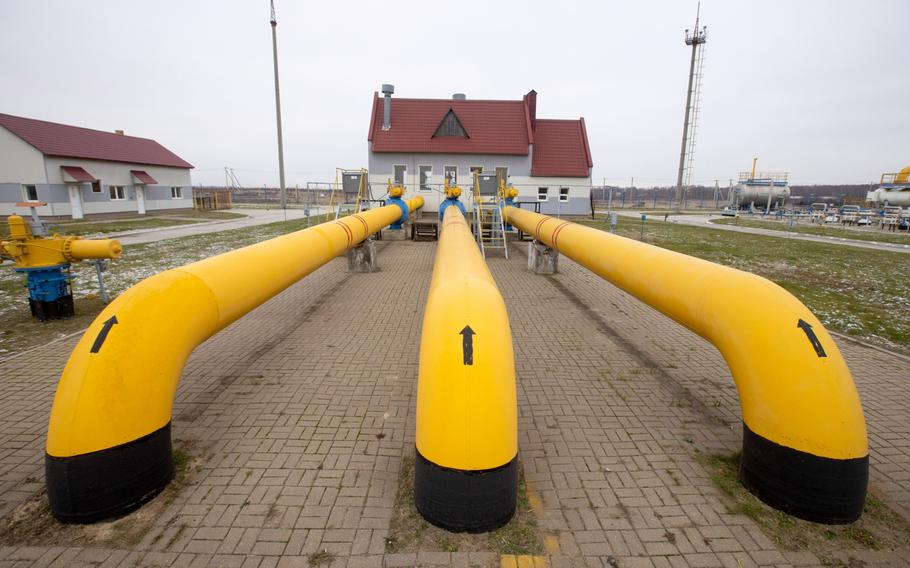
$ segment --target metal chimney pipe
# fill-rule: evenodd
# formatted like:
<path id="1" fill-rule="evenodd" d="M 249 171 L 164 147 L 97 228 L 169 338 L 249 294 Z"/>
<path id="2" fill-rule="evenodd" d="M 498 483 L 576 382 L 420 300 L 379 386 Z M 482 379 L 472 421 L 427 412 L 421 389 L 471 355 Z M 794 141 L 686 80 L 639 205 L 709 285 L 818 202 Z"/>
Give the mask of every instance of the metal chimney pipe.
<path id="1" fill-rule="evenodd" d="M 390 84 L 383 84 L 381 88 L 382 92 L 384 95 L 383 122 L 382 130 L 389 130 L 391 125 L 391 96 L 394 92 L 394 86 Z"/>

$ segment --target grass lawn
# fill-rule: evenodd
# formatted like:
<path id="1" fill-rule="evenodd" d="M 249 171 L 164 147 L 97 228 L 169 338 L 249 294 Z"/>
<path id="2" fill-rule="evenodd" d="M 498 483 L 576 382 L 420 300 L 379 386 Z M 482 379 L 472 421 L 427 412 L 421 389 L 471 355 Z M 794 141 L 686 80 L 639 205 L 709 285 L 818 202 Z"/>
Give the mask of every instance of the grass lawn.
<path id="1" fill-rule="evenodd" d="M 110 262 L 109 269 L 105 274 L 105 284 L 110 295 L 114 297 L 139 281 L 159 272 L 306 227 L 306 220 L 302 219 L 168 240 L 135 245 L 125 245 L 122 258 Z M 47 342 L 85 328 L 104 306 L 96 297 L 99 292 L 93 263 L 84 262 L 73 265 L 76 318 L 41 323 L 33 320 L 29 312 L 24 275 L 15 272 L 10 264 L 0 267 L 0 353 L 0 358 Z"/>
<path id="2" fill-rule="evenodd" d="M 829 226 L 804 223 L 798 223 L 790 228 L 786 220 L 780 221 L 762 219 L 740 218 L 724 218 L 711 221 L 716 224 L 732 225 L 819 236 L 826 236 L 865 241 L 873 241 L 887 243 L 910 244 L 910 236 L 905 232 L 888 232 L 878 228 L 858 229 L 845 228 L 838 225 Z"/>
<path id="3" fill-rule="evenodd" d="M 660 221 L 646 221 L 644 237 L 645 242 L 761 275 L 777 283 L 801 299 L 829 329 L 857 337 L 888 348 L 910 353 L 910 255 L 896 252 L 859 249 L 839 245 L 761 236 L 664 222 Z M 620 217 L 616 233 L 638 240 L 640 232 L 640 221 Z M 598 218 L 597 222 L 583 219 L 582 223 L 607 231 L 609 225 Z M 741 309 L 762 309 L 744 297 Z"/>

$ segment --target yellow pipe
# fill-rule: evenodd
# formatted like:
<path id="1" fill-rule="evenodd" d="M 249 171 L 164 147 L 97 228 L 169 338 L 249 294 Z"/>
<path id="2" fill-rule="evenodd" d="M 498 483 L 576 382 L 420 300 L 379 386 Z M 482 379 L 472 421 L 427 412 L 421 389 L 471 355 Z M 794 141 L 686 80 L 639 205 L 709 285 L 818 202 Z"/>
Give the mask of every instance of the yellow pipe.
<path id="1" fill-rule="evenodd" d="M 728 363 L 739 393 L 744 425 L 744 439 L 741 475 L 746 486 L 768 503 L 800 517 L 830 523 L 855 521 L 863 508 L 868 474 L 868 447 L 863 411 L 851 374 L 837 347 L 819 320 L 792 294 L 762 277 L 587 227 L 508 206 L 503 210 L 507 221 L 611 282 L 714 344 Z M 749 298 L 749 307 L 743 307 L 742 298 Z"/>
<path id="2" fill-rule="evenodd" d="M 903 184 L 907 183 L 910 178 L 910 166 L 904 168 L 895 176 L 894 183 L 897 184 Z"/>
<path id="3" fill-rule="evenodd" d="M 382 228 L 400 219 L 402 208 L 391 204 L 286 235 L 153 275 L 124 292 L 95 319 L 73 351 L 61 377 L 51 411 L 47 442 L 46 472 L 51 511 L 62 521 L 88 522 L 128 512 L 150 498 L 168 482 L 171 476 L 170 425 L 173 400 L 185 361 L 197 345 L 281 291 Z M 418 196 L 407 203 L 412 212 L 424 204 Z"/>
<path id="4" fill-rule="evenodd" d="M 108 258 L 115 259 L 120 257 L 122 253 L 122 247 L 119 241 L 111 239 L 100 239 L 94 240 L 74 239 L 69 242 L 68 249 L 65 249 L 68 259 L 74 261 L 88 259 L 99 259 Z"/>
<path id="5" fill-rule="evenodd" d="M 758 157 L 754 157 L 756 158 L 753 158 L 753 165 L 752 167 L 750 179 L 754 180 L 757 162 Z"/>
<path id="6" fill-rule="evenodd" d="M 423 324 L 419 362 L 416 427 L 415 499 L 418 510 L 431 522 L 451 530 L 473 532 L 493 529 L 506 523 L 514 513 L 517 490 L 517 408 L 511 332 L 504 302 L 461 212 L 450 206 L 444 214 Z"/>

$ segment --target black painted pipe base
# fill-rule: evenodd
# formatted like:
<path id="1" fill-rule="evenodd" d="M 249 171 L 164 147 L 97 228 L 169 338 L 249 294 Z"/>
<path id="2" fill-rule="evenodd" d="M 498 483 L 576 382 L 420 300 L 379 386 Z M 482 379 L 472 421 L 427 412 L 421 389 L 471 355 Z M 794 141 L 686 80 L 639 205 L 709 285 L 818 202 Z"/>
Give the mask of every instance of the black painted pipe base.
<path id="1" fill-rule="evenodd" d="M 478 533 L 497 529 L 510 521 L 515 512 L 518 486 L 518 467 L 517 456 L 501 467 L 479 471 L 456 470 L 437 465 L 424 458 L 418 450 L 415 465 L 415 500 L 418 511 L 428 522 L 450 531 Z"/>
<path id="2" fill-rule="evenodd" d="M 821 457 L 783 446 L 757 435 L 744 422 L 742 456 L 740 468 L 740 478 L 744 486 L 753 494 L 770 506 L 794 516 L 810 521 L 827 524 L 843 524 L 855 521 L 862 514 L 868 483 L 868 457 L 841 460 Z"/>
<path id="3" fill-rule="evenodd" d="M 30 298 L 29 302 L 31 315 L 38 320 L 45 321 L 53 319 L 60 319 L 69 318 L 74 316 L 74 307 L 73 296 L 70 294 L 51 301 L 34 300 Z"/>
<path id="4" fill-rule="evenodd" d="M 171 426 L 170 422 L 162 428 L 137 440 L 111 448 L 86 454 L 63 458 L 46 455 L 46 481 L 51 513 L 60 521 L 70 523 L 90 523 L 123 515 L 137 508 L 154 497 L 169 483 L 174 473 L 171 438 Z"/>

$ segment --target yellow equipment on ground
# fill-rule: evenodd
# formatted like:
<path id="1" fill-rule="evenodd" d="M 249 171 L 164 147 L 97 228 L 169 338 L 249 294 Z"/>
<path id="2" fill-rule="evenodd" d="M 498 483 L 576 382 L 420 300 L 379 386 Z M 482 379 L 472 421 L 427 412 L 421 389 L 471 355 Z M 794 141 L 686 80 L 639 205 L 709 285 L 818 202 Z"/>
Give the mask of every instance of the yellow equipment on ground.
<path id="1" fill-rule="evenodd" d="M 34 236 L 28 224 L 23 217 L 13 214 L 7 218 L 10 233 L 9 240 L 0 241 L 0 253 L 10 256 L 15 262 L 17 267 L 26 268 L 47 267 L 89 259 L 116 259 L 122 255 L 122 247 L 118 241 L 113 239 L 84 239 L 78 236 L 65 236 L 55 235 L 48 237 Z"/>
<path id="2" fill-rule="evenodd" d="M 22 216 L 14 214 L 8 217 L 9 239 L 0 241 L 0 256 L 8 257 L 15 262 L 15 271 L 26 274 L 30 309 L 33 316 L 41 320 L 74 316 L 74 307 L 69 273 L 70 263 L 91 259 L 115 259 L 120 257 L 123 248 L 116 239 L 86 239 L 76 236 L 62 236 L 55 234 L 49 237 L 33 235 L 30 226 Z M 43 230 L 38 217 L 34 214 L 35 223 Z M 37 203 L 21 203 L 20 205 L 37 205 Z"/>
<path id="3" fill-rule="evenodd" d="M 456 206 L 445 209 L 423 324 L 419 363 L 416 429 L 415 499 L 417 508 L 427 520 L 450 530 L 475 532 L 491 530 L 508 522 L 514 513 L 517 493 L 517 405 L 511 332 L 504 302 L 460 210 Z"/>
<path id="4" fill-rule="evenodd" d="M 90 522 L 123 514 L 146 502 L 168 483 L 173 473 L 170 432 L 172 405 L 184 363 L 195 347 L 237 319 L 382 228 L 399 220 L 404 215 L 400 206 L 394 204 L 355 214 L 154 275 L 124 292 L 95 319 L 73 351 L 61 377 L 51 411 L 47 439 L 46 476 L 51 512 L 61 521 Z M 405 205 L 412 211 L 423 205 L 423 198 L 415 197 Z"/>
<path id="5" fill-rule="evenodd" d="M 503 210 L 509 222 L 713 343 L 728 363 L 739 393 L 743 419 L 742 481 L 753 493 L 772 506 L 802 518 L 825 523 L 850 523 L 862 513 L 868 479 L 868 450 L 866 429 L 859 396 L 845 361 L 821 322 L 795 297 L 776 284 L 758 276 L 587 227 L 513 207 Z M 747 295 L 755 308 L 743 309 L 740 299 Z"/>

